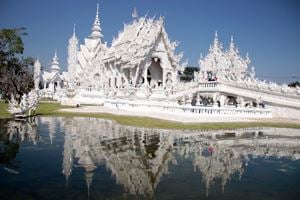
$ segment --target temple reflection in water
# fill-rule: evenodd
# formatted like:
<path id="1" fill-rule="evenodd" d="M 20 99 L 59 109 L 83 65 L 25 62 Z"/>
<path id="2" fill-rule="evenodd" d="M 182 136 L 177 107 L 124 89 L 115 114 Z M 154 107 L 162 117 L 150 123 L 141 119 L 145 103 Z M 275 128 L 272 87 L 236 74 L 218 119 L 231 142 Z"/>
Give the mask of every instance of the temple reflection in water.
<path id="1" fill-rule="evenodd" d="M 209 195 L 209 190 L 216 182 L 220 183 L 223 191 L 233 176 L 237 175 L 241 178 L 251 159 L 259 157 L 266 158 L 270 157 L 300 160 L 300 137 L 297 129 L 258 128 L 227 131 L 202 131 L 194 133 L 187 133 L 180 131 L 160 130 L 132 127 L 120 125 L 112 121 L 93 118 L 64 118 L 43 117 L 32 119 L 28 122 L 20 121 L 9 121 L 7 127 L 9 140 L 22 141 L 26 138 L 34 143 L 43 142 L 55 143 L 54 139 L 59 129 L 65 132 L 64 138 L 62 172 L 65 176 L 67 186 L 74 167 L 84 168 L 84 178 L 89 192 L 97 167 L 105 165 L 107 170 L 115 177 L 116 183 L 123 186 L 126 192 L 132 195 L 140 195 L 152 197 L 163 176 L 170 174 L 170 166 L 177 165 L 178 158 L 191 159 L 195 171 L 199 171 L 206 189 L 206 195 Z M 38 133 L 37 124 L 42 124 L 49 133 L 49 138 L 42 138 Z"/>

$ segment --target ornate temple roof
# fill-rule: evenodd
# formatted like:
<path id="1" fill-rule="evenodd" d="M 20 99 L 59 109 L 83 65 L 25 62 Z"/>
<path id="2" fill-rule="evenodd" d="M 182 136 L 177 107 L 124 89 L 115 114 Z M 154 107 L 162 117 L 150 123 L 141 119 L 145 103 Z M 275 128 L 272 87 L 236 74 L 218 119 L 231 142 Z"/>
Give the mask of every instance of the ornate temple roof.
<path id="1" fill-rule="evenodd" d="M 112 46 L 109 50 L 107 54 L 108 57 L 113 57 L 120 60 L 120 62 L 125 63 L 129 62 L 131 58 L 136 58 L 138 59 L 144 57 L 151 49 L 154 45 L 155 41 L 158 37 L 159 33 L 161 33 L 162 25 L 162 20 L 157 20 L 142 18 L 141 17 L 138 21 L 134 21 L 131 25 L 125 25 L 123 32 L 119 33 L 119 35 L 117 39 L 113 41 Z M 137 62 L 139 61 L 133 59 Z"/>
<path id="2" fill-rule="evenodd" d="M 61 80 L 64 80 L 66 78 L 68 77 L 65 77 L 65 73 L 62 74 L 64 75 L 60 75 L 58 71 L 56 72 L 51 72 L 43 71 L 42 77 L 43 79 L 43 81 L 50 82 L 56 79 L 57 78 Z"/>
<path id="3" fill-rule="evenodd" d="M 64 79 L 64 75 L 61 75 L 60 72 L 59 60 L 57 56 L 57 52 L 55 49 L 55 53 L 53 58 L 52 61 L 50 68 L 50 72 L 44 71 L 42 73 L 42 78 L 44 82 L 50 82 L 58 78 L 58 79 L 62 80 Z M 40 62 L 37 60 L 36 63 L 38 64 L 37 62 Z"/>
<path id="4" fill-rule="evenodd" d="M 228 80 L 243 80 L 249 78 L 255 78 L 251 74 L 250 69 L 249 71 L 250 66 L 249 66 L 251 62 L 247 54 L 246 58 L 241 57 L 238 49 L 235 45 L 232 36 L 228 49 L 224 51 L 222 45 L 219 41 L 217 31 L 216 33 L 213 42 L 210 46 L 208 54 L 204 58 L 201 56 L 199 60 L 200 71 L 206 72 L 210 70 L 217 79 Z"/>
<path id="5" fill-rule="evenodd" d="M 158 19 L 143 17 L 137 19 L 137 13 L 136 8 L 132 15 L 134 19 L 133 22 L 127 25 L 125 24 L 122 32 L 119 32 L 118 37 L 112 41 L 112 45 L 105 54 L 104 61 L 111 61 L 113 60 L 118 63 L 122 63 L 124 68 L 133 67 L 143 61 L 154 49 L 158 43 L 161 38 L 166 47 L 167 53 L 171 61 L 173 66 L 179 67 L 179 62 L 182 56 L 183 55 L 175 55 L 174 50 L 178 43 L 174 42 L 171 43 L 165 30 L 164 25 L 164 20 L 162 16 Z"/>

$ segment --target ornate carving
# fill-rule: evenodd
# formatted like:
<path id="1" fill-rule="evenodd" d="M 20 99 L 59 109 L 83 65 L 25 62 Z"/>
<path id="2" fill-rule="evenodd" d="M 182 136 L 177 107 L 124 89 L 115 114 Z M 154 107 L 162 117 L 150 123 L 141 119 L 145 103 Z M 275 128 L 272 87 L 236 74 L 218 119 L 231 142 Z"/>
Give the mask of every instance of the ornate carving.
<path id="1" fill-rule="evenodd" d="M 11 100 L 9 101 L 8 112 L 12 114 L 13 116 L 18 117 L 24 117 L 31 116 L 34 114 L 37 107 L 38 106 L 39 98 L 38 90 L 33 90 L 27 94 L 24 94 L 21 99 L 20 103 L 19 103 L 15 100 L 14 96 L 11 96 Z"/>

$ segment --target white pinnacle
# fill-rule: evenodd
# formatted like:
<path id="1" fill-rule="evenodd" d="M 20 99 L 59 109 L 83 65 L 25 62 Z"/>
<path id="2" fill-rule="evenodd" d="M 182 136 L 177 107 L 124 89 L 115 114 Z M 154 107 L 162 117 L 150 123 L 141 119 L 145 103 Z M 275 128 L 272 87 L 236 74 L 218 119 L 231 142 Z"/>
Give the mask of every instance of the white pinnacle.
<path id="1" fill-rule="evenodd" d="M 97 7 L 95 19 L 91 30 L 92 30 L 92 32 L 90 36 L 90 38 L 94 39 L 98 39 L 103 37 L 103 36 L 101 32 L 100 22 L 99 17 L 99 4 L 97 4 Z"/>
<path id="2" fill-rule="evenodd" d="M 76 24 L 74 22 L 73 31 L 73 37 L 77 36 L 76 35 Z"/>
<path id="3" fill-rule="evenodd" d="M 60 70 L 58 57 L 57 56 L 57 49 L 55 49 L 55 53 L 53 59 L 52 60 L 51 71 L 59 71 Z"/>
<path id="4" fill-rule="evenodd" d="M 132 15 L 132 16 L 134 19 L 138 18 L 138 13 L 136 8 L 134 8 Z"/>

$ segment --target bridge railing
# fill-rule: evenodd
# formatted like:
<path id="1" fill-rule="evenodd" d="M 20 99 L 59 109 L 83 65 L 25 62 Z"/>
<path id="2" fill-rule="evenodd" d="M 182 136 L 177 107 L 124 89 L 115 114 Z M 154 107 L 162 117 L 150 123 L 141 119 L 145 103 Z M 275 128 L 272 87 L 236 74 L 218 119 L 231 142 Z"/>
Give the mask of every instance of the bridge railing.
<path id="1" fill-rule="evenodd" d="M 154 104 L 150 102 L 140 102 L 124 100 L 118 100 L 120 99 L 113 100 L 105 100 L 105 106 L 110 108 L 126 110 L 130 110 L 140 112 L 156 112 L 170 114 L 188 115 L 209 116 L 215 117 L 224 116 L 233 117 L 256 118 L 271 118 L 272 114 L 271 110 L 260 108 L 233 108 L 209 107 L 187 106 L 168 105 L 158 104 Z"/>
<path id="2" fill-rule="evenodd" d="M 199 82 L 198 87 L 207 88 L 215 88 L 219 86 L 221 84 L 219 82 L 213 81 L 211 82 Z"/>

